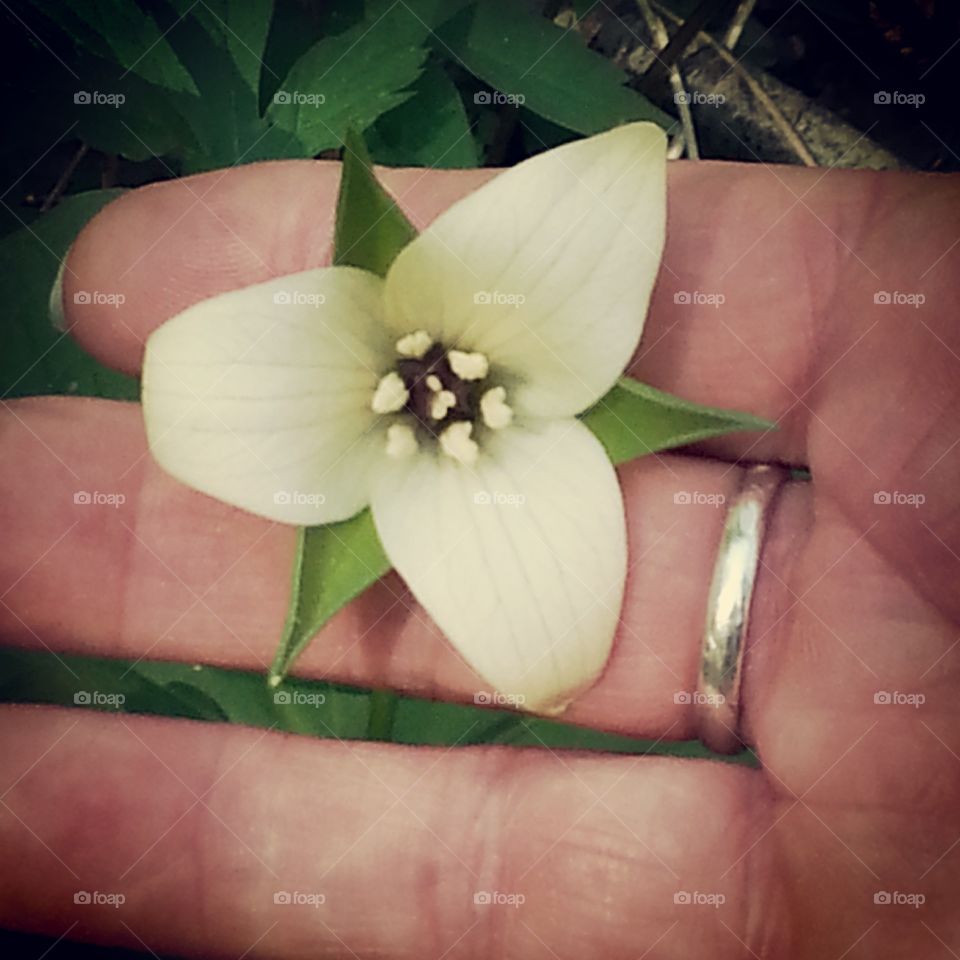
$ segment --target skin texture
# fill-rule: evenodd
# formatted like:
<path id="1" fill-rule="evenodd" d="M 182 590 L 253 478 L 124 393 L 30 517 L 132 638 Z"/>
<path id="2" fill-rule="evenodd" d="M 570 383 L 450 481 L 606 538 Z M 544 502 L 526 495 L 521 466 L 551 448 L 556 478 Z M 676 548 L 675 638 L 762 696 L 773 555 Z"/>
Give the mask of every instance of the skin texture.
<path id="1" fill-rule="evenodd" d="M 684 455 L 646 457 L 619 470 L 628 512 L 631 566 L 618 641 L 603 678 L 568 709 L 569 721 L 664 740 L 696 736 L 692 708 L 675 697 L 694 688 L 705 597 L 724 512 L 710 505 L 675 505 L 676 490 L 734 495 L 740 476 L 736 458 L 808 464 L 815 480 L 786 487 L 773 516 L 762 560 L 745 666 L 742 729 L 763 764 L 757 771 L 717 763 L 481 748 L 450 750 L 315 741 L 242 728 L 31 707 L 4 707 L 0 738 L 0 925 L 202 957 L 261 956 L 727 958 L 951 957 L 960 953 L 960 703 L 957 699 L 960 531 L 956 478 L 960 469 L 960 326 L 956 323 L 960 183 L 944 177 L 679 162 L 671 165 L 668 242 L 642 346 L 629 372 L 655 386 L 707 404 L 744 409 L 781 423 L 777 434 L 731 436 Z M 138 408 L 97 400 L 35 398 L 1 406 L 0 524 L 8 534 L 0 559 L 0 628 L 5 643 L 62 651 L 184 660 L 259 669 L 268 664 L 284 613 L 293 533 L 191 492 L 159 472 L 146 453 Z M 68 257 L 64 299 L 72 335 L 107 364 L 135 372 L 147 333 L 181 309 L 211 294 L 329 262 L 337 166 L 291 161 L 233 169 L 137 190 L 108 207 L 82 233 Z M 482 687 L 392 575 L 335 618 L 300 661 L 298 673 L 466 702 Z M 492 174 L 383 170 L 383 180 L 419 227 Z M 120 509 L 74 508 L 76 489 L 124 492 Z M 76 889 L 125 892 L 123 908 L 73 905 Z M 274 890 L 323 891 L 323 907 L 273 905 Z M 123 306 L 73 305 L 79 289 L 124 292 Z M 923 307 L 874 304 L 877 290 L 925 294 Z M 522 894 L 523 905 L 474 905 L 475 891 Z M 722 307 L 675 303 L 677 291 L 724 294 Z M 721 906 L 674 903 L 677 891 L 723 894 Z M 923 906 L 874 903 L 878 891 L 924 895 Z M 879 491 L 924 495 L 921 506 L 875 503 Z M 880 691 L 923 696 L 921 706 L 875 703 Z"/>

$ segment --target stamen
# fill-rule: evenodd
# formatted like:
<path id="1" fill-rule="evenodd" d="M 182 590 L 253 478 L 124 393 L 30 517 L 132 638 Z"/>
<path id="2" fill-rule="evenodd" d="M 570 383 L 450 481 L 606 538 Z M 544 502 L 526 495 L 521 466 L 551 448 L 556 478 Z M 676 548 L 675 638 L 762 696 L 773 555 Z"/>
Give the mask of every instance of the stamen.
<path id="1" fill-rule="evenodd" d="M 484 354 L 477 352 L 469 353 L 457 350 L 449 350 L 447 356 L 448 361 L 453 372 L 464 381 L 480 380 L 487 376 L 489 365 L 487 358 Z"/>
<path id="2" fill-rule="evenodd" d="M 440 446 L 444 453 L 461 463 L 467 465 L 472 465 L 476 461 L 479 449 L 477 443 L 470 438 L 473 428 L 473 423 L 469 421 L 459 421 L 452 424 L 443 431 L 439 437 Z"/>
<path id="3" fill-rule="evenodd" d="M 397 412 L 405 406 L 409 398 L 409 392 L 403 380 L 396 371 L 392 371 L 382 377 L 377 386 L 371 402 L 371 408 L 373 412 L 381 414 Z"/>
<path id="4" fill-rule="evenodd" d="M 448 410 L 456 405 L 457 401 L 455 394 L 448 390 L 442 390 L 434 394 L 431 402 L 430 413 L 433 420 L 442 420 L 446 415 Z"/>
<path id="5" fill-rule="evenodd" d="M 387 430 L 387 437 L 386 452 L 389 457 L 396 459 L 402 459 L 410 456 L 418 450 L 418 443 L 414 429 L 408 423 L 396 423 L 389 426 Z"/>
<path id="6" fill-rule="evenodd" d="M 399 355 L 406 357 L 418 359 L 422 358 L 434 343 L 427 331 L 418 330 L 399 339 L 396 343 L 396 350 Z"/>
<path id="7" fill-rule="evenodd" d="M 440 392 L 443 386 L 442 382 L 438 376 L 434 374 L 431 374 L 426 377 L 425 381 L 428 388 L 435 393 Z"/>
<path id="8" fill-rule="evenodd" d="M 497 386 L 485 392 L 480 401 L 480 406 L 483 422 L 490 428 L 496 430 L 504 428 L 512 422 L 513 414 L 512 408 L 505 401 L 506 392 L 504 386 Z"/>

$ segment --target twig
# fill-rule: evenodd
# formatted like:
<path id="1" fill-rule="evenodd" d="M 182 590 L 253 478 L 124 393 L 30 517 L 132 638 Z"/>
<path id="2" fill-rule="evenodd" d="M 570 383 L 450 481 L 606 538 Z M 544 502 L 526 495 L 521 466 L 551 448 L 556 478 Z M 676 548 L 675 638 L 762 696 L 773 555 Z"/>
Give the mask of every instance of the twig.
<path id="1" fill-rule="evenodd" d="M 114 187 L 118 181 L 120 157 L 113 152 L 112 154 L 104 154 L 101 161 L 101 188 L 105 189 Z"/>
<path id="2" fill-rule="evenodd" d="M 668 151 L 668 156 L 674 160 L 682 153 L 684 144 L 689 158 L 698 160 L 700 156 L 688 97 L 681 72 L 678 65 L 674 64 L 669 67 L 669 78 L 683 129 L 682 142 L 678 142 L 680 138 L 675 139 Z M 663 51 L 669 44 L 669 35 L 660 17 L 655 13 L 648 0 L 636 0 L 637 6 L 645 21 L 657 51 Z"/>
<path id="3" fill-rule="evenodd" d="M 87 143 L 82 143 L 63 171 L 53 188 L 44 200 L 40 207 L 40 212 L 47 212 L 54 206 L 68 185 L 77 167 L 89 150 Z"/>
<path id="4" fill-rule="evenodd" d="M 494 135 L 488 148 L 484 161 L 485 165 L 492 166 L 498 166 L 506 163 L 508 151 L 519 121 L 519 111 L 517 107 L 510 105 L 497 108 L 498 120 Z"/>
<path id="5" fill-rule="evenodd" d="M 737 46 L 746 23 L 751 16 L 757 0 L 741 0 L 734 13 L 723 39 L 723 45 L 731 51 Z"/>
<path id="6" fill-rule="evenodd" d="M 697 38 L 707 23 L 717 12 L 717 0 L 702 0 L 686 19 L 672 17 L 678 28 L 677 32 L 666 46 L 658 60 L 658 67 L 666 71 L 673 65 L 681 61 L 689 47 Z M 719 0 L 724 9 L 729 5 L 730 0 Z"/>
<path id="7" fill-rule="evenodd" d="M 817 162 L 802 139 L 783 114 L 777 105 L 752 75 L 727 48 L 718 42 L 708 33 L 700 31 L 696 38 L 709 46 L 742 80 L 749 88 L 758 101 L 766 108 L 774 123 L 781 131 L 801 162 L 805 165 L 813 167 L 817 166 Z M 681 24 L 683 21 L 654 0 L 653 5 L 659 14 L 675 24 Z"/>

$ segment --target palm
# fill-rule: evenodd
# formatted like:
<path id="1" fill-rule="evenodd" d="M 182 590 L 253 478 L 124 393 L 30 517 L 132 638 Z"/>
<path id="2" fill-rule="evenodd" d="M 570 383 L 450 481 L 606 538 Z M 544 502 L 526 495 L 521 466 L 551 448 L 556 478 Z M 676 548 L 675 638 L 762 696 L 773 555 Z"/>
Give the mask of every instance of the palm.
<path id="1" fill-rule="evenodd" d="M 86 887 L 146 889 L 124 912 L 83 914 L 93 938 L 180 952 L 245 952 L 253 943 L 279 957 L 316 949 L 403 954 L 562 956 L 686 956 L 709 947 L 712 956 L 931 956 L 960 942 L 949 901 L 957 870 L 959 737 L 946 682 L 955 666 L 960 524 L 956 491 L 959 333 L 946 317 L 955 225 L 937 226 L 955 188 L 947 181 L 700 164 L 673 169 L 668 250 L 635 376 L 696 401 L 745 409 L 782 421 L 769 439 L 727 438 L 697 456 L 650 457 L 623 468 L 633 563 L 618 644 L 606 674 L 568 713 L 574 722 L 663 739 L 695 736 L 693 713 L 674 696 L 694 685 L 705 592 L 723 513 L 710 506 L 675 506 L 677 489 L 732 494 L 739 479 L 734 457 L 810 465 L 814 483 L 787 488 L 767 539 L 748 649 L 742 728 L 761 758 L 761 770 L 685 762 L 484 750 L 447 753 L 266 738 L 247 730 L 71 714 L 7 710 L 5 819 L 0 820 L 7 867 L 1 921 L 62 932 L 79 873 Z M 146 457 L 137 409 L 99 402 L 36 400 L 8 406 L 4 427 L 18 473 L 2 478 L 2 509 L 27 523 L 2 560 L 4 635 L 22 644 L 263 668 L 282 617 L 291 534 L 190 493 L 157 472 Z M 117 368 L 136 370 L 144 335 L 159 322 L 204 295 L 318 264 L 328 246 L 333 168 L 294 164 L 244 168 L 136 194 L 101 217 L 72 253 L 66 289 L 126 289 L 126 307 L 73 318 L 80 341 Z M 467 699 L 478 682 L 388 579 L 337 618 L 301 662 L 305 673 L 453 699 Z M 421 222 L 488 175 L 405 172 L 388 182 Z M 69 492 L 79 485 L 130 492 L 115 521 L 69 535 Z M 272 914 L 264 891 L 277 886 L 329 890 L 326 912 Z M 471 890 L 523 893 L 524 906 L 476 910 Z M 926 309 L 873 305 L 877 290 L 925 292 Z M 725 294 L 719 310 L 674 304 L 679 289 Z M 724 895 L 723 908 L 674 904 L 678 889 Z M 879 891 L 925 895 L 923 908 L 873 903 Z M 924 495 L 922 507 L 874 502 L 879 491 Z M 878 691 L 926 697 L 922 706 L 874 703 Z M 68 618 L 50 609 L 49 596 L 70 596 Z M 89 778 L 91 751 L 102 774 Z"/>
<path id="2" fill-rule="evenodd" d="M 957 862 L 951 851 L 960 833 L 956 802 L 960 755 L 956 706 L 945 685 L 956 669 L 957 579 L 960 545 L 955 488 L 960 331 L 942 308 L 957 296 L 947 259 L 936 263 L 952 244 L 951 228 L 919 238 L 903 230 L 905 209 L 936 224 L 936 202 L 903 180 L 810 173 L 789 178 L 776 172 L 756 178 L 754 204 L 772 206 L 759 218 L 762 230 L 790 208 L 759 252 L 750 233 L 734 239 L 720 225 L 700 224 L 724 239 L 715 261 L 702 268 L 727 296 L 720 322 L 698 331 L 696 359 L 670 363 L 654 346 L 637 370 L 670 369 L 660 385 L 733 405 L 749 403 L 782 420 L 782 432 L 749 451 L 732 439 L 717 445 L 723 452 L 809 464 L 814 483 L 787 496 L 767 550 L 760 588 L 762 627 L 752 632 L 745 727 L 761 758 L 770 800 L 755 813 L 771 832 L 751 854 L 771 857 L 770 874 L 794 878 L 792 906 L 797 956 L 823 957 L 860 943 L 848 955 L 894 955 L 943 949 L 936 939 L 955 945 L 957 930 L 945 901 L 956 886 Z M 925 909 L 874 903 L 874 893 L 924 894 Z M 923 306 L 874 304 L 880 292 L 925 293 Z M 795 267 L 777 271 L 772 289 L 749 280 L 778 261 Z M 719 286 L 712 277 L 750 250 Z M 717 189 L 726 172 L 718 170 L 716 185 L 703 178 L 702 190 Z M 719 352 L 730 365 L 711 362 Z"/>

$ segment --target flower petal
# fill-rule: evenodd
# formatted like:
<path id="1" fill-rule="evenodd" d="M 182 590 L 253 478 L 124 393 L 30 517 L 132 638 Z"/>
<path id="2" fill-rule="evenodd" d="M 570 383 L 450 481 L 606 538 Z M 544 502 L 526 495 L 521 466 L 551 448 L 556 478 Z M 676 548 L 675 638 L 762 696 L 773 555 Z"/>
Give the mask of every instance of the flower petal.
<path id="1" fill-rule="evenodd" d="M 201 301 L 162 325 L 148 339 L 143 367 L 142 398 L 148 440 L 152 453 L 163 468 L 189 486 L 251 512 L 285 523 L 308 525 L 339 521 L 354 514 L 369 502 L 367 480 L 371 460 L 383 451 L 384 436 L 369 405 L 378 380 L 391 355 L 391 343 L 382 324 L 382 281 L 374 275 L 354 268 L 334 267 L 290 275 Z"/>
<path id="2" fill-rule="evenodd" d="M 639 342 L 663 246 L 666 202 L 664 133 L 653 123 L 634 123 L 545 152 L 506 171 L 446 211 L 398 255 L 386 279 L 387 321 L 399 335 L 421 328 L 449 346 L 486 353 L 492 362 L 518 379 L 510 394 L 524 411 L 538 416 L 571 416 L 591 405 L 613 386 Z"/>
<path id="3" fill-rule="evenodd" d="M 482 452 L 474 467 L 466 467 L 445 456 L 422 455 L 405 462 L 393 462 L 373 489 L 372 508 L 377 529 L 388 556 L 418 599 L 466 661 L 488 683 L 526 709 L 555 714 L 598 676 L 608 657 L 620 611 L 626 568 L 626 538 L 622 499 L 616 475 L 598 440 L 577 420 L 543 422 L 533 429 L 514 427 L 484 437 Z"/>

